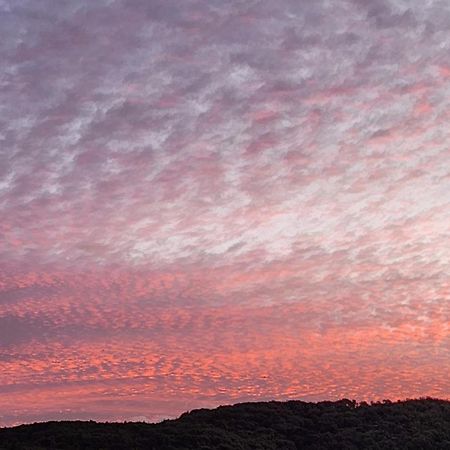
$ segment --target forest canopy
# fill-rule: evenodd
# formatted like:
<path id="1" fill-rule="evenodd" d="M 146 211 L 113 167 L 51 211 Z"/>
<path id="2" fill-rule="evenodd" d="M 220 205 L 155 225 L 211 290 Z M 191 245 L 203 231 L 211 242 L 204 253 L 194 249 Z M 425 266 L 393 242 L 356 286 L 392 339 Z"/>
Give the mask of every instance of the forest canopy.
<path id="1" fill-rule="evenodd" d="M 167 420 L 158 424 L 138 423 L 103 423 L 74 421 L 40 423 L 0 429 L 0 449 L 102 449 L 205 450 L 209 449 L 234 450 L 251 450 L 345 449 L 450 449 L 450 402 L 428 398 L 395 402 L 385 401 L 368 404 L 346 399 L 334 402 L 305 403 L 300 401 L 243 403 L 232 406 L 222 406 L 212 410 L 200 409 L 185 413 L 175 420 Z"/>

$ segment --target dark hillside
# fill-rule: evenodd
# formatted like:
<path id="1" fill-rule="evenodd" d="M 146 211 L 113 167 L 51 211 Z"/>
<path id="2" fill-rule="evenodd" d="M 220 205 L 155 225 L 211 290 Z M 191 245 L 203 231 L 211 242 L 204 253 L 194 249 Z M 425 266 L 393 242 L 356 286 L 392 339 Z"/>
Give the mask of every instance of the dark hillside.
<path id="1" fill-rule="evenodd" d="M 153 450 L 190 449 L 195 450 L 218 449 L 224 450 L 317 449 L 450 449 L 450 401 L 422 399 L 392 403 L 387 401 L 369 405 L 365 403 L 359 405 L 349 400 L 334 402 L 306 403 L 298 401 L 247 403 L 220 407 L 213 410 L 202 409 L 183 414 L 179 419 L 156 424 L 134 423 L 52 422 L 0 429 L 0 449 L 146 449 Z"/>

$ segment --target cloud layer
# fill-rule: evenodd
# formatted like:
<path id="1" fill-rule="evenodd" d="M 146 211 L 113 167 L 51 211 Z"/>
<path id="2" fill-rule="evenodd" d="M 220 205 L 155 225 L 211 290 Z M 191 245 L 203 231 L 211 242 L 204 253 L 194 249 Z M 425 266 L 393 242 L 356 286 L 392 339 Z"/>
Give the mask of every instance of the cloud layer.
<path id="1" fill-rule="evenodd" d="M 450 397 L 450 281 L 450 129 L 450 7 L 446 1 L 376 0 L 309 1 L 103 0 L 97 1 L 1 0 L 0 27 L 7 38 L 0 41 L 0 331 L 0 424 L 55 418 L 125 419 L 142 415 L 153 420 L 197 407 L 248 399 L 399 398 L 427 395 Z"/>

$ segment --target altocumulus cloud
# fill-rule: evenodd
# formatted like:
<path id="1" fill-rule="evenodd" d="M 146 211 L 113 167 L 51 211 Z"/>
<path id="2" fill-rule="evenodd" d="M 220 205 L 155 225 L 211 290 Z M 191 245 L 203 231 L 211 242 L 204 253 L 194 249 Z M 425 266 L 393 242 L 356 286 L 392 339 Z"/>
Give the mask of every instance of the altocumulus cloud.
<path id="1" fill-rule="evenodd" d="M 428 395 L 449 397 L 450 323 L 449 297 L 450 224 L 450 104 L 450 5 L 445 1 L 367 0 L 311 1 L 101 0 L 97 1 L 1 0 L 0 5 L 0 59 L 0 364 L 0 424 L 57 417 L 114 419 L 166 417 L 194 407 L 248 399 L 277 398 L 394 398 Z"/>

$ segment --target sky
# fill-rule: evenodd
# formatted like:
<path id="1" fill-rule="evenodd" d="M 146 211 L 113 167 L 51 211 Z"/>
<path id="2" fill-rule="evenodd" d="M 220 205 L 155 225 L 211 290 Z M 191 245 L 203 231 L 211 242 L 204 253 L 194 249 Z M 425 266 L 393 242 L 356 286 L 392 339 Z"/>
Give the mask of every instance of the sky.
<path id="1" fill-rule="evenodd" d="M 157 421 L 196 408 L 270 399 L 333 400 L 345 397 L 363 401 L 429 396 L 450 399 L 450 2 L 441 0 L 0 0 L 0 359 L 0 426 L 47 420 L 76 419 Z"/>

